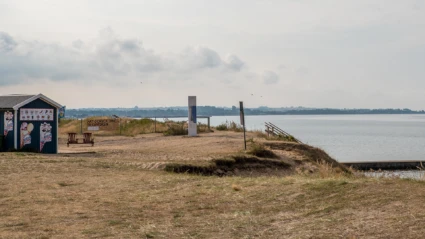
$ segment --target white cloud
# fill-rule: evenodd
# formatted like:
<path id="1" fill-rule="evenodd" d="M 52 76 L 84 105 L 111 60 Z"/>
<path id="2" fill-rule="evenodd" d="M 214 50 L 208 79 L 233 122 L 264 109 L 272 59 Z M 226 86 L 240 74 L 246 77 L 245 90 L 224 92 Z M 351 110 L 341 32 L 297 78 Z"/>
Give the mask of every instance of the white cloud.
<path id="1" fill-rule="evenodd" d="M 6 52 L 10 51 L 14 49 L 17 43 L 14 40 L 9 34 L 2 32 L 0 32 L 0 52 Z"/>
<path id="2" fill-rule="evenodd" d="M 240 71 L 245 65 L 245 63 L 240 59 L 237 56 L 233 55 L 228 55 L 225 60 L 226 64 L 229 68 L 233 70 Z"/>
<path id="3" fill-rule="evenodd" d="M 144 47 L 141 41 L 137 39 L 123 39 L 117 36 L 109 27 L 102 30 L 96 39 L 87 43 L 77 39 L 69 47 L 62 45 L 36 41 L 17 40 L 8 34 L 0 32 L 0 72 L 2 76 L 0 80 L 0 85 L 19 84 L 23 82 L 40 80 L 65 81 L 71 80 L 82 81 L 96 81 L 111 82 L 128 77 L 128 81 L 134 78 L 149 78 L 164 81 L 178 77 L 182 80 L 189 79 L 195 79 L 199 80 L 213 78 L 219 79 L 227 82 L 234 77 L 229 77 L 240 73 L 245 63 L 237 56 L 230 54 L 224 59 L 214 50 L 204 46 L 189 47 L 177 54 L 160 54 Z"/>
<path id="4" fill-rule="evenodd" d="M 276 84 L 279 82 L 279 77 L 275 72 L 271 71 L 264 71 L 262 75 L 262 79 L 263 83 L 267 85 Z"/>
<path id="5" fill-rule="evenodd" d="M 134 105 L 131 97 L 138 98 L 138 89 L 130 94 L 130 87 L 139 86 L 160 87 L 154 94 L 143 92 L 152 98 L 160 92 L 159 100 L 175 102 L 173 96 L 194 93 L 209 97 L 210 105 L 242 100 L 244 92 L 260 91 L 272 95 L 263 99 L 263 105 L 282 104 L 339 107 L 405 107 L 422 109 L 424 98 L 417 90 L 425 88 L 425 56 L 424 1 L 418 0 L 369 0 L 347 1 L 333 0 L 311 1 L 278 0 L 256 1 L 251 0 L 213 1 L 184 0 L 184 4 L 174 0 L 152 1 L 123 0 L 119 1 L 83 0 L 66 1 L 60 0 L 30 1 L 0 0 L 0 30 L 6 32 L 0 35 L 0 93 L 22 92 L 23 81 L 26 87 L 33 83 L 47 84 L 56 86 L 72 84 L 75 90 L 94 85 L 103 92 L 108 87 L 125 92 L 113 100 Z M 386 92 L 379 97 L 372 94 L 364 95 L 365 86 L 373 92 Z M 110 25 L 119 35 L 107 28 L 98 34 L 98 30 Z M 81 106 L 87 101 L 88 96 L 82 96 Z M 345 92 L 336 96 L 328 92 Z M 110 96 L 101 99 L 106 102 Z M 140 81 L 148 83 L 140 86 Z M 215 97 L 219 93 L 224 97 Z M 282 94 L 287 89 L 291 90 Z"/>

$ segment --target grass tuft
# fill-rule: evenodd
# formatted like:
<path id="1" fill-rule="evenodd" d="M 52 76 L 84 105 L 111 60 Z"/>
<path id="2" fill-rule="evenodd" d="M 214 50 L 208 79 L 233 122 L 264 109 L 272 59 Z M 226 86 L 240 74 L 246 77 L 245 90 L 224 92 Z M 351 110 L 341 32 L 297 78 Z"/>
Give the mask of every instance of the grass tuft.
<path id="1" fill-rule="evenodd" d="M 182 122 L 168 122 L 167 125 L 168 129 L 162 133 L 166 136 L 171 136 L 182 135 L 186 135 L 188 134 L 187 125 L 185 121 L 180 121 Z"/>
<path id="2" fill-rule="evenodd" d="M 232 187 L 233 190 L 236 191 L 241 191 L 242 189 L 239 185 L 233 184 Z"/>
<path id="3" fill-rule="evenodd" d="M 234 122 L 235 121 L 226 121 L 226 122 L 219 125 L 215 127 L 216 130 L 223 131 L 230 131 L 239 132 L 243 132 L 243 126 Z"/>
<path id="4" fill-rule="evenodd" d="M 259 143 L 255 143 L 251 144 L 251 147 L 248 153 L 250 154 L 258 157 L 269 158 L 276 158 L 278 157 L 273 151 L 266 149 L 264 145 Z"/>
<path id="5" fill-rule="evenodd" d="M 72 184 L 64 182 L 59 182 L 58 185 L 62 187 L 65 187 L 73 185 Z"/>
<path id="6" fill-rule="evenodd" d="M 275 141 L 280 141 L 293 142 L 297 142 L 297 140 L 294 136 L 290 135 L 278 135 L 276 136 L 268 136 L 264 137 L 268 140 Z"/>

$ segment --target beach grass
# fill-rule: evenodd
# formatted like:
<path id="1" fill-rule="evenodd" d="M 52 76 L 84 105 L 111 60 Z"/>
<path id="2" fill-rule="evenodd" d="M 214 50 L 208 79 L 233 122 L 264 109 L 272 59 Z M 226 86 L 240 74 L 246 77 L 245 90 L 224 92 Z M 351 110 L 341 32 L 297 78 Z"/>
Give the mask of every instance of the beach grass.
<path id="1" fill-rule="evenodd" d="M 420 180 L 384 179 L 361 177 L 340 170 L 328 161 L 314 159 L 323 159 L 327 156 L 315 149 L 289 143 L 264 141 L 279 158 L 270 160 L 281 160 L 282 164 L 290 162 L 291 166 L 282 167 L 287 173 L 283 175 L 274 174 L 269 171 L 257 174 L 252 170 L 242 174 L 235 164 L 239 156 L 250 157 L 243 149 L 243 133 L 226 131 L 217 133 L 203 134 L 199 137 L 165 136 L 161 134 L 143 134 L 132 137 L 124 136 L 102 136 L 95 146 L 75 145 L 68 148 L 60 143 L 60 154 L 51 155 L 17 152 L 0 153 L 0 238 L 227 238 L 420 238 L 425 232 L 423 222 L 425 215 L 423 204 L 425 182 Z M 164 168 L 171 164 L 204 166 L 213 164 L 238 170 L 233 176 L 166 172 Z M 249 131 L 247 136 L 257 143 L 262 141 Z M 251 169 L 258 161 L 248 159 Z"/>

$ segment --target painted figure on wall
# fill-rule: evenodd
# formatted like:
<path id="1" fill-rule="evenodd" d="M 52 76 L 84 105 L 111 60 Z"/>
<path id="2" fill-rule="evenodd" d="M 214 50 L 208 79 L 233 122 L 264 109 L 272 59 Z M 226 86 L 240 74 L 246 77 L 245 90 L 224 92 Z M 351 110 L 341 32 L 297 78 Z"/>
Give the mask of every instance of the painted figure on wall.
<path id="1" fill-rule="evenodd" d="M 8 111 L 6 112 L 4 112 L 4 135 L 7 136 L 8 132 L 13 131 L 13 113 Z"/>
<path id="2" fill-rule="evenodd" d="M 53 141 L 52 140 L 51 125 L 48 123 L 44 122 L 44 123 L 40 125 L 40 152 L 41 152 L 43 148 L 45 143 Z"/>
<path id="3" fill-rule="evenodd" d="M 30 135 L 34 128 L 34 125 L 31 123 L 24 122 L 21 124 L 20 133 L 21 138 L 20 136 L 21 141 L 20 144 L 20 148 L 24 147 L 24 145 L 32 144 L 31 143 L 31 135 Z"/>

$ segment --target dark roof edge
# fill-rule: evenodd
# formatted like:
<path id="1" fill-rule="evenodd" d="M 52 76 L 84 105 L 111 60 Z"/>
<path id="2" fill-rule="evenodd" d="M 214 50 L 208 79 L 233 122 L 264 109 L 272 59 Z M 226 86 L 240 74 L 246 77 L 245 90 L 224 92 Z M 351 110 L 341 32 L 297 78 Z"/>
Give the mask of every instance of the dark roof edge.
<path id="1" fill-rule="evenodd" d="M 14 106 L 13 107 L 14 110 L 16 110 L 25 105 L 37 99 L 40 99 L 53 106 L 57 108 L 61 108 L 63 106 L 58 103 L 47 97 L 42 94 L 37 94 L 39 95 L 34 95 L 33 97 L 29 98 L 26 100 Z"/>

